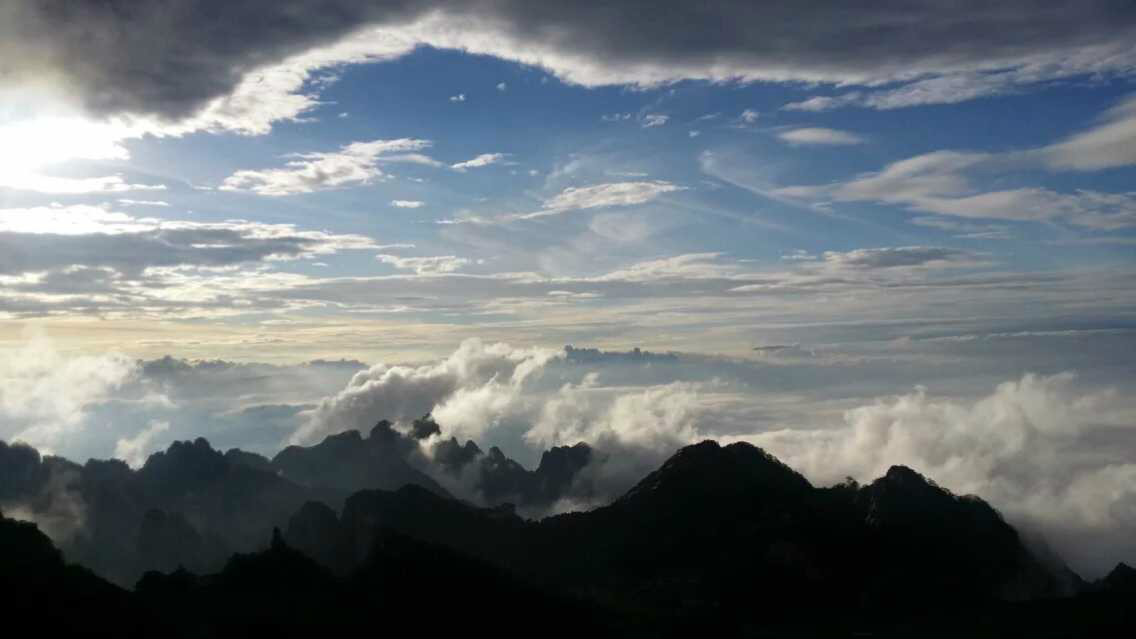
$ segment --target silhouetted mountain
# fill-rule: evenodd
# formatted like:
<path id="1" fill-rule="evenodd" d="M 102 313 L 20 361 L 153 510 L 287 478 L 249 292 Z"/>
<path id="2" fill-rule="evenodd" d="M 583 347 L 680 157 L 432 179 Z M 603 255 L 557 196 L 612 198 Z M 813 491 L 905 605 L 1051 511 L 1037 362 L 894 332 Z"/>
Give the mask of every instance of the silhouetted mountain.
<path id="1" fill-rule="evenodd" d="M 578 473 L 592 461 L 593 450 L 586 444 L 580 443 L 573 446 L 554 447 L 543 453 L 538 467 L 531 471 L 509 458 L 498 447 L 492 447 L 486 454 L 471 440 L 461 447 L 455 438 L 438 443 L 434 452 L 435 460 L 445 472 L 455 476 L 472 475 L 474 489 L 489 504 L 511 503 L 531 509 L 547 508 L 563 497 L 571 495 L 574 481 Z"/>
<path id="2" fill-rule="evenodd" d="M 133 609 L 128 593 L 100 579 L 84 568 L 65 564 L 62 554 L 34 524 L 7 519 L 0 512 L 0 592 L 5 630 L 15 635 L 22 629 L 35 628 L 35 632 L 55 635 L 74 636 L 142 636 L 147 625 L 148 616 Z"/>
<path id="3" fill-rule="evenodd" d="M 449 494 L 442 486 L 423 472 L 411 466 L 407 459 L 418 450 L 414 440 L 394 430 L 390 422 L 383 420 L 378 423 L 365 439 L 358 431 L 351 430 L 327 437 L 322 443 L 310 447 L 288 446 L 271 460 L 272 467 L 283 477 L 310 489 L 314 498 L 338 506 L 348 495 L 363 488 L 396 489 L 406 484 L 416 484 L 442 495 Z"/>
<path id="4" fill-rule="evenodd" d="M 234 556 L 220 573 L 200 578 L 183 570 L 167 574 L 147 573 L 137 585 L 137 601 L 168 619 L 178 619 L 174 636 L 194 637 L 205 636 L 356 636 L 364 634 L 428 635 L 483 634 L 490 631 L 498 635 L 529 634 L 539 627 L 541 635 L 578 636 L 616 628 L 598 607 L 574 599 L 551 595 L 522 583 L 501 570 L 446 549 L 389 533 L 377 537 L 356 572 L 339 578 L 286 543 L 277 530 L 267 551 Z M 501 619 L 493 625 L 486 620 L 498 611 Z"/>
<path id="5" fill-rule="evenodd" d="M 474 489 L 491 504 L 510 501 L 539 509 L 554 503 L 571 485 L 575 473 L 587 463 L 589 455 L 586 445 L 549 451 L 536 471 L 528 471 L 496 450 L 487 456 L 471 441 L 447 457 L 447 446 L 439 446 L 438 462 L 427 458 L 416 439 L 436 437 L 440 429 L 428 414 L 414 422 L 409 436 L 399 432 L 387 421 L 379 422 L 366 438 L 354 430 L 331 436 L 311 447 L 290 446 L 271 459 L 234 448 L 222 454 L 203 439 L 173 442 L 166 450 L 154 453 L 137 472 L 119 460 L 90 460 L 83 467 L 58 457 L 42 457 L 28 445 L 0 443 L 0 507 L 28 509 L 71 558 L 123 586 L 133 583 L 145 570 L 169 570 L 180 564 L 199 572 L 216 571 L 231 553 L 256 550 L 267 528 L 287 526 L 290 517 L 307 501 L 321 501 L 339 509 L 350 494 L 367 489 L 394 490 L 411 483 L 448 497 L 449 493 L 428 473 L 457 475 L 472 463 L 478 464 Z"/>
<path id="6" fill-rule="evenodd" d="M 1136 570 L 1125 563 L 1121 562 L 1103 578 L 1094 584 L 1095 590 L 1128 595 L 1136 595 Z"/>
<path id="7" fill-rule="evenodd" d="M 356 561 L 381 530 L 390 530 L 485 559 L 538 584 L 569 593 L 589 593 L 620 607 L 692 611 L 686 621 L 717 615 L 715 623 L 734 628 L 751 622 L 758 604 L 761 616 L 799 613 L 806 602 L 854 615 L 860 606 L 910 605 L 915 600 L 943 605 L 972 605 L 1053 594 L 1053 581 L 1022 545 L 1014 532 L 992 508 L 977 498 L 955 496 L 906 468 L 896 467 L 871 485 L 816 489 L 797 473 L 756 447 L 740 443 L 722 447 L 712 441 L 684 448 L 611 506 L 534 521 L 524 521 L 507 509 L 479 509 L 408 486 L 398 491 L 364 491 L 349 498 L 342 516 L 344 555 Z"/>
<path id="8" fill-rule="evenodd" d="M 131 595 L 64 561 L 61 554 L 35 526 L 0 518 L 0 574 L 5 604 L 26 618 L 49 620 L 65 633 L 196 637 L 456 633 L 670 636 L 706 635 L 775 636 L 1126 636 L 1136 621 L 1131 603 L 1136 572 L 1123 563 L 1089 591 L 1075 597 L 1055 598 L 1054 578 L 995 510 L 978 498 L 954 495 L 908 468 L 896 466 L 864 487 L 853 481 L 819 489 L 756 446 L 707 442 L 684 448 L 610 506 L 533 521 L 520 518 L 510 504 L 482 509 L 413 483 L 394 490 L 361 490 L 346 499 L 341 517 L 326 504 L 308 500 L 294 507 L 285 534 L 268 523 L 250 552 L 234 554 L 213 574 L 186 569 L 220 547 L 184 513 L 214 512 L 218 495 L 244 507 L 241 490 L 271 494 L 280 478 L 220 454 L 201 440 L 172 447 L 136 474 L 113 462 L 92 462 L 83 468 L 83 491 L 97 501 L 96 513 L 130 512 L 156 491 L 180 508 L 144 510 L 133 542 L 142 561 L 168 572 L 147 571 Z M 550 450 L 540 465 L 546 478 L 576 467 L 584 448 Z M 20 477 L 41 473 L 24 450 Z M 216 487 L 220 477 L 241 488 L 230 492 Z M 137 483 L 140 476 L 163 482 L 162 487 Z M 254 520 L 272 509 L 253 506 Z"/>

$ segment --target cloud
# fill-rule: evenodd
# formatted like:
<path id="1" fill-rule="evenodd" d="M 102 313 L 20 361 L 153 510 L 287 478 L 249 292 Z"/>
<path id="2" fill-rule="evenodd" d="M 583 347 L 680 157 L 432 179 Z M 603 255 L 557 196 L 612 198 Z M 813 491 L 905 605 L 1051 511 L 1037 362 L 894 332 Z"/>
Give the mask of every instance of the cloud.
<path id="1" fill-rule="evenodd" d="M 425 202 L 414 200 L 391 200 L 390 205 L 397 208 L 409 208 L 413 209 L 425 206 Z"/>
<path id="2" fill-rule="evenodd" d="M 450 356 L 438 363 L 414 367 L 379 364 L 355 375 L 346 388 L 335 396 L 324 399 L 310 414 L 306 423 L 291 436 L 291 443 L 308 444 L 320 441 L 324 436 L 353 429 L 367 431 L 381 419 L 401 420 L 414 419 L 430 412 L 451 432 L 472 437 L 484 431 L 491 423 L 483 418 L 516 398 L 529 377 L 539 372 L 549 361 L 563 353 L 547 349 L 517 349 L 501 343 L 486 344 L 476 339 L 466 339 Z"/>
<path id="3" fill-rule="evenodd" d="M 748 108 L 747 107 L 739 116 L 739 121 L 745 124 L 750 125 L 755 124 L 760 115 L 758 111 Z"/>
<path id="4" fill-rule="evenodd" d="M 669 121 L 670 117 L 668 115 L 658 114 L 647 114 L 641 117 L 641 128 L 651 128 L 665 125 Z"/>
<path id="5" fill-rule="evenodd" d="M 415 160 L 425 156 L 401 156 L 396 154 L 422 150 L 430 147 L 432 143 L 426 140 L 404 138 L 388 140 L 375 140 L 368 142 L 354 142 L 343 146 L 339 152 L 313 152 L 294 155 L 297 159 L 287 162 L 284 168 L 257 170 L 239 170 L 224 180 L 219 189 L 231 191 L 248 191 L 267 196 L 282 196 L 306 193 L 351 185 L 364 184 L 387 177 L 378 165 L 387 156 L 394 161 Z"/>
<path id="6" fill-rule="evenodd" d="M 138 206 L 169 207 L 170 205 L 168 202 L 159 200 L 143 200 L 123 199 L 119 198 L 116 202 L 128 206 Z"/>
<path id="7" fill-rule="evenodd" d="M 475 168 L 504 163 L 509 154 L 501 153 L 486 153 L 479 155 L 472 159 L 454 164 L 450 167 L 460 172 L 463 172 L 468 169 Z"/>
<path id="8" fill-rule="evenodd" d="M 496 89 L 501 92 L 503 92 L 507 91 L 507 85 L 505 82 L 501 82 L 496 85 Z"/>
<path id="9" fill-rule="evenodd" d="M 419 275 L 426 275 L 442 273 L 449 273 L 459 270 L 464 266 L 470 263 L 469 259 L 457 257 L 452 255 L 423 257 L 404 257 L 386 254 L 380 254 L 375 257 L 383 263 L 390 264 L 398 269 L 412 270 Z"/>
<path id="10" fill-rule="evenodd" d="M 1096 575 L 1111 567 L 1119 556 L 1133 556 L 1136 550 L 1131 537 L 1136 525 L 1130 506 L 1135 498 L 1130 430 L 1133 405 L 1108 390 L 1092 392 L 1077 387 L 1073 374 L 1064 373 L 1050 376 L 1027 375 L 998 385 L 991 394 L 972 402 L 937 399 L 924 389 L 846 411 L 843 427 L 817 430 L 780 430 L 750 438 L 818 483 L 836 482 L 847 474 L 862 480 L 881 476 L 891 464 L 909 465 L 956 492 L 979 494 L 1014 519 L 1039 525 L 1074 567 Z"/>
<path id="11" fill-rule="evenodd" d="M 1085 189 L 1067 194 L 1040 187 L 1025 187 L 986 192 L 974 185 L 973 176 L 1013 168 L 1016 164 L 1030 166 L 1037 155 L 1037 150 L 1013 155 L 1001 156 L 994 154 L 947 151 L 936 151 L 891 163 L 878 172 L 863 174 L 847 182 L 824 185 L 784 187 L 772 190 L 775 196 L 804 200 L 867 201 L 901 205 L 913 211 L 968 218 L 995 219 L 1018 221 L 1060 221 L 1075 226 L 1106 230 L 1136 226 L 1136 193 L 1109 193 Z"/>
<path id="12" fill-rule="evenodd" d="M 51 170 L 55 164 L 67 160 L 94 160 L 111 161 L 129 159 L 129 153 L 121 142 L 123 137 L 132 134 L 123 128 L 109 123 L 89 122 L 77 117 L 64 117 L 53 115 L 42 115 L 28 119 L 8 122 L 0 126 L 0 188 L 55 194 L 117 193 L 131 191 L 158 191 L 167 188 L 160 184 L 130 184 L 121 174 L 92 177 L 74 177 L 55 175 Z M 37 105 L 37 113 L 42 109 L 42 105 Z"/>
<path id="13" fill-rule="evenodd" d="M 1055 168 L 1085 171 L 1112 168 L 1136 164 L 1136 97 L 1129 97 L 1107 112 L 1099 125 L 1042 150 L 1049 165 Z"/>
<path id="14" fill-rule="evenodd" d="M 0 438 L 11 441 L 22 441 L 44 452 L 54 451 L 85 427 L 85 420 L 92 406 L 110 398 L 114 391 L 139 374 L 135 362 L 118 353 L 99 356 L 65 356 L 42 334 L 27 334 L 23 346 L 0 353 Z"/>
<path id="15" fill-rule="evenodd" d="M 143 465 L 151 453 L 157 449 L 153 441 L 156 436 L 169 430 L 170 426 L 169 422 L 153 420 L 145 429 L 139 431 L 133 438 L 121 438 L 116 442 L 114 454 L 115 458 L 123 460 L 131 467 L 137 469 Z"/>
<path id="16" fill-rule="evenodd" d="M 978 256 L 969 251 L 942 247 L 911 246 L 905 247 L 860 249 L 844 252 L 826 251 L 823 256 L 825 265 L 833 268 L 858 270 L 924 267 L 936 268 L 951 267 L 972 267 L 981 263 Z"/>
<path id="17" fill-rule="evenodd" d="M 463 92 L 450 97 L 448 101 L 455 102 L 462 102 L 466 101 L 466 96 Z"/>
<path id="18" fill-rule="evenodd" d="M 363 236 L 300 230 L 289 224 L 269 224 L 240 220 L 210 223 L 138 217 L 97 206 L 75 205 L 0 210 L 0 274 L 36 273 L 75 266 L 110 268 L 135 278 L 148 268 L 185 266 L 220 267 L 277 259 L 296 259 L 354 249 L 372 249 L 374 242 Z"/>
<path id="19" fill-rule="evenodd" d="M 808 146 L 821 145 L 855 145 L 864 143 L 864 138 L 848 132 L 825 128 L 798 128 L 779 133 L 778 138 L 792 145 L 804 145 Z"/>
<path id="20" fill-rule="evenodd" d="M 687 188 L 665 181 L 664 180 L 606 183 L 583 187 L 569 187 L 543 202 L 543 208 L 532 212 L 503 215 L 495 218 L 467 217 L 441 221 L 440 224 L 490 224 L 544 218 L 563 214 L 571 211 L 622 206 L 630 206 L 647 203 L 666 193 L 684 190 Z"/>
<path id="21" fill-rule="evenodd" d="M 627 206 L 647 203 L 666 193 L 678 191 L 685 188 L 665 181 L 648 181 L 608 183 L 584 187 L 569 187 L 544 202 L 546 210 L 569 210 L 616 206 Z"/>
<path id="22" fill-rule="evenodd" d="M 301 1 L 282 7 L 277 3 L 249 0 L 207 10 L 196 5 L 143 7 L 126 14 L 108 5 L 28 2 L 3 7 L 0 58 L 6 60 L 10 82 L 55 88 L 95 114 L 142 113 L 168 120 L 190 117 L 238 90 L 256 71 L 363 34 L 371 48 L 341 54 L 338 62 L 405 53 L 419 43 L 489 55 L 544 68 L 565 81 L 590 86 L 610 84 L 656 85 L 685 79 L 826 82 L 843 85 L 923 82 L 906 101 L 918 100 L 923 94 L 949 96 L 952 92 L 925 84 L 938 77 L 964 77 L 962 89 L 982 83 L 998 88 L 1079 74 L 1124 73 L 1132 69 L 1131 45 L 1134 19 L 1127 7 L 1102 0 L 1040 10 L 1025 0 L 995 7 L 975 6 L 962 15 L 948 3 L 870 8 L 849 14 L 842 3 L 822 0 L 775 7 L 729 2 L 705 5 L 674 2 L 659 10 L 657 20 L 643 21 L 637 9 L 596 2 L 547 2 L 538 8 L 516 1 L 466 4 L 431 1 L 384 4 Z M 292 95 L 302 108 L 312 101 L 297 89 Z M 280 110 L 291 115 L 295 105 Z"/>

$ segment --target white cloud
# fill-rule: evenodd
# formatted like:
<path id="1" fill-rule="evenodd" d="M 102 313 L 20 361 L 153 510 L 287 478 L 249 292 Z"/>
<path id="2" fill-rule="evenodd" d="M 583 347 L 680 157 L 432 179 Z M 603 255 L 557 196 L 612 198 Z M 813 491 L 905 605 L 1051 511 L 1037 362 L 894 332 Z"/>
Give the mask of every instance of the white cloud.
<path id="1" fill-rule="evenodd" d="M 857 107 L 887 110 L 937 104 L 955 104 L 975 99 L 1024 92 L 1046 82 L 1069 80 L 1081 75 L 1097 81 L 1110 76 L 1131 76 L 1134 66 L 1130 42 L 1087 47 L 1065 52 L 1040 52 L 1001 68 L 980 66 L 946 71 L 914 79 L 906 77 L 893 88 L 883 89 L 872 88 L 886 83 L 865 83 L 867 87 L 832 96 L 816 96 L 784 105 L 782 109 L 815 112 L 847 107 Z"/>
<path id="2" fill-rule="evenodd" d="M 455 102 L 462 102 L 466 101 L 466 96 L 463 92 L 458 94 L 450 97 L 448 101 Z"/>
<path id="3" fill-rule="evenodd" d="M 170 206 L 169 202 L 158 200 L 145 200 L 123 199 L 118 199 L 117 202 L 127 206 L 143 206 L 166 207 Z"/>
<path id="4" fill-rule="evenodd" d="M 1112 168 L 1136 164 L 1136 97 L 1130 97 L 1106 113 L 1102 123 L 1095 127 L 1042 150 L 1050 166 L 1060 169 L 1085 170 L 1094 170 Z"/>
<path id="5" fill-rule="evenodd" d="M 484 225 L 524 220 L 531 220 L 554 216 L 577 210 L 645 204 L 654 200 L 666 193 L 684 190 L 687 188 L 666 181 L 656 180 L 652 181 L 621 182 L 600 184 L 584 187 L 568 187 L 556 195 L 544 201 L 544 207 L 540 210 L 532 212 L 505 215 L 494 218 L 488 218 L 473 216 L 440 221 L 439 224 L 477 224 Z"/>
<path id="6" fill-rule="evenodd" d="M 954 491 L 981 495 L 1012 517 L 1041 524 L 1053 537 L 1063 555 L 1074 560 L 1077 568 L 1099 572 L 1115 561 L 1117 552 L 1136 552 L 1130 536 L 1136 529 L 1136 517 L 1129 506 L 1136 498 L 1133 480 L 1136 474 L 1125 434 L 1134 416 L 1132 403 L 1109 391 L 1090 393 L 1076 387 L 1074 376 L 1068 373 L 1050 376 L 1025 375 L 1019 380 L 1002 383 L 988 396 L 973 402 L 936 399 L 923 389 L 845 412 L 843 428 L 812 430 L 781 430 L 749 438 L 819 483 L 836 482 L 847 474 L 865 481 L 882 475 L 891 464 L 908 465 Z M 1127 535 L 1129 540 L 1118 544 L 1118 538 Z"/>
<path id="7" fill-rule="evenodd" d="M 92 406 L 108 399 L 114 391 L 137 375 L 137 366 L 134 360 L 118 353 L 96 356 L 68 356 L 59 352 L 51 341 L 41 334 L 30 333 L 20 347 L 0 352 L 0 437 L 6 440 L 26 442 L 45 453 L 55 450 L 86 427 L 85 420 Z"/>
<path id="8" fill-rule="evenodd" d="M 282 196 L 306 193 L 349 185 L 363 184 L 386 177 L 377 164 L 387 155 L 395 161 L 407 159 L 397 154 L 422 150 L 430 147 L 431 143 L 426 140 L 404 138 L 398 139 L 349 143 L 336 152 L 314 152 L 294 155 L 297 159 L 287 162 L 284 168 L 257 170 L 239 170 L 224 180 L 220 189 L 232 191 L 248 191 L 267 196 Z"/>
<path id="9" fill-rule="evenodd" d="M 759 118 L 760 114 L 755 110 L 748 108 L 741 112 L 739 119 L 742 123 L 750 125 L 756 123 Z"/>
<path id="10" fill-rule="evenodd" d="M 507 85 L 505 82 L 501 82 L 496 85 L 496 89 L 501 92 L 503 92 L 507 91 Z"/>
<path id="11" fill-rule="evenodd" d="M 608 183 L 584 187 L 568 187 L 555 196 L 545 201 L 545 208 L 551 210 L 566 210 L 616 206 L 627 206 L 646 203 L 666 193 L 678 191 L 685 188 L 665 181 L 664 180 Z"/>
<path id="12" fill-rule="evenodd" d="M 863 138 L 849 132 L 826 128 L 809 127 L 788 130 L 778 134 L 780 139 L 792 145 L 854 145 L 864 143 Z"/>
<path id="13" fill-rule="evenodd" d="M 641 117 L 641 128 L 651 128 L 665 125 L 669 121 L 670 116 L 662 114 L 647 114 Z"/>
<path id="14" fill-rule="evenodd" d="M 1088 190 L 1063 193 L 1040 187 L 1027 187 L 996 191 L 984 191 L 973 185 L 972 174 L 993 172 L 1012 162 L 1031 162 L 1037 153 L 1031 152 L 1009 157 L 980 153 L 937 151 L 892 163 L 875 173 L 864 174 L 848 182 L 825 185 L 786 187 L 773 190 L 778 197 L 809 200 L 828 199 L 839 201 L 870 201 L 901 205 L 911 210 L 959 217 L 1024 221 L 1042 221 L 1055 220 L 1082 227 L 1107 230 L 1136 226 L 1136 193 L 1110 193 Z"/>
<path id="15" fill-rule="evenodd" d="M 483 167 L 495 164 L 500 164 L 504 163 L 509 154 L 499 153 L 485 153 L 477 156 L 469 160 L 453 164 L 451 168 L 460 172 L 473 168 Z"/>
<path id="16" fill-rule="evenodd" d="M 402 420 L 412 419 L 430 413 L 451 432 L 461 437 L 476 437 L 492 426 L 492 419 L 485 419 L 488 413 L 500 412 L 504 406 L 520 396 L 521 389 L 530 376 L 536 374 L 553 358 L 562 356 L 562 352 L 548 349 L 517 349 L 501 343 L 486 344 L 476 339 L 467 339 L 448 357 L 440 362 L 416 367 L 379 364 L 355 375 L 343 391 L 322 401 L 309 415 L 307 421 L 291 438 L 292 443 L 307 444 L 318 442 L 324 436 L 353 429 L 367 431 L 381 419 Z"/>
<path id="17" fill-rule="evenodd" d="M 414 200 L 391 200 L 390 205 L 397 208 L 409 208 L 413 209 L 423 207 L 425 202 Z"/>
<path id="18" fill-rule="evenodd" d="M 170 426 L 169 421 L 152 420 L 147 427 L 140 431 L 133 438 L 122 438 L 116 441 L 114 456 L 124 461 L 133 468 L 140 468 L 155 449 L 153 440 L 156 436 L 169 430 Z"/>
<path id="19" fill-rule="evenodd" d="M 457 257 L 452 255 L 442 256 L 416 257 L 405 257 L 387 254 L 380 254 L 375 257 L 381 262 L 391 265 L 398 269 L 412 270 L 419 275 L 425 275 L 455 272 L 470 263 L 470 259 Z"/>

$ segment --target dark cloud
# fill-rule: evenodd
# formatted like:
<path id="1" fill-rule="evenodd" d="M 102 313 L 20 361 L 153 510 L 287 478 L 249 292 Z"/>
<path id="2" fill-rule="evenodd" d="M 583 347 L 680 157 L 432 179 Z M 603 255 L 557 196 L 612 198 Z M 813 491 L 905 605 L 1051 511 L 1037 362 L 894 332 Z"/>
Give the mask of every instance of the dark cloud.
<path id="1" fill-rule="evenodd" d="M 0 77 L 11 81 L 56 79 L 95 113 L 151 113 L 170 118 L 186 117 L 214 97 L 228 94 L 248 71 L 341 37 L 364 25 L 401 26 L 430 15 L 433 25 L 412 29 L 411 38 L 434 45 L 462 47 L 548 67 L 563 78 L 588 84 L 663 82 L 691 78 L 873 82 L 930 73 L 1014 66 L 1039 55 L 1054 55 L 1088 46 L 1129 48 L 1136 24 L 1136 9 L 1123 0 L 1101 0 L 1072 3 L 1028 0 L 1005 2 L 885 2 L 853 7 L 836 0 L 791 3 L 713 2 L 523 2 L 518 0 L 363 2 L 339 0 L 236 0 L 229 2 L 40 1 L 6 3 L 0 14 Z M 1106 55 L 1085 62 L 1083 73 L 1102 69 Z"/>
<path id="2" fill-rule="evenodd" d="M 3 59 L 0 78 L 34 74 L 58 74 L 89 110 L 99 113 L 152 113 L 171 118 L 187 116 L 210 99 L 230 92 L 248 70 L 278 61 L 292 53 L 326 43 L 371 20 L 395 21 L 421 10 L 412 2 L 388 2 L 239 0 L 228 2 L 159 0 L 154 2 L 46 0 L 8 3 L 0 10 Z"/>

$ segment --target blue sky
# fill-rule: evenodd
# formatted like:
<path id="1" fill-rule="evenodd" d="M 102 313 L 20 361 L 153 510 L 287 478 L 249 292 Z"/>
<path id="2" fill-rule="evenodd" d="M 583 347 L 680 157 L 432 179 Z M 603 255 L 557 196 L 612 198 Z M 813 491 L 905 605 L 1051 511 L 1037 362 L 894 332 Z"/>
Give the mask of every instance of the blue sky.
<path id="1" fill-rule="evenodd" d="M 580 85 L 547 68 L 458 50 L 419 46 L 382 62 L 346 63 L 333 54 L 325 66 L 302 67 L 293 56 L 261 73 L 303 73 L 302 84 L 262 90 L 263 76 L 250 72 L 251 104 L 223 125 L 136 124 L 141 118 L 118 118 L 101 136 L 119 149 L 118 157 L 91 159 L 48 158 L 39 170 L 46 175 L 95 178 L 118 175 L 113 188 L 24 188 L 16 181 L 1 193 L 8 217 L 34 218 L 37 207 L 54 207 L 65 216 L 86 206 L 127 217 L 210 226 L 234 219 L 324 233 L 318 250 L 229 262 L 220 273 L 191 261 L 173 266 L 203 304 L 174 310 L 160 293 L 101 308 L 98 301 L 43 294 L 26 310 L 5 313 L 10 320 L 76 321 L 109 311 L 128 321 L 145 297 L 148 319 L 191 325 L 192 349 L 167 340 L 158 350 L 127 341 L 121 346 L 141 354 L 217 352 L 199 326 L 208 319 L 244 332 L 281 322 L 445 323 L 453 335 L 482 332 L 476 317 L 497 325 L 541 325 L 541 307 L 552 302 L 590 314 L 629 306 L 634 292 L 589 290 L 586 281 L 653 264 L 651 275 L 630 277 L 637 282 L 733 278 L 737 286 L 717 286 L 716 304 L 748 304 L 731 293 L 753 278 L 843 277 L 850 268 L 880 294 L 873 272 L 912 283 L 951 274 L 1064 273 L 1131 268 L 1136 200 L 1127 190 L 1135 171 L 1128 155 L 1085 169 L 1075 159 L 1110 152 L 1089 146 L 1061 165 L 1056 146 L 1111 126 L 1131 135 L 1131 87 L 1124 73 L 1063 78 L 953 103 L 949 94 L 933 103 L 882 109 L 853 104 L 817 111 L 793 107 L 819 96 L 854 96 L 865 90 L 794 82 L 680 79 L 667 83 Z M 676 332 L 577 330 L 569 312 L 529 339 L 700 349 L 696 322 L 682 321 Z M 242 310 L 238 296 L 201 290 L 231 281 L 234 269 L 248 278 L 287 274 L 294 278 Z M 296 299 L 294 289 L 393 276 L 406 288 L 360 289 L 357 299 Z M 752 327 L 740 326 L 711 350 L 740 353 L 768 341 L 757 313 Z M 351 166 L 358 173 L 289 184 L 316 158 Z M 270 354 L 277 360 L 355 354 L 345 345 L 315 349 L 299 341 Z M 934 165 L 862 193 L 865 182 L 910 159 L 932 159 Z M 903 253 L 902 265 L 842 262 L 856 251 Z M 389 351 L 415 357 L 447 351 L 453 336 L 431 349 L 417 342 Z M 399 140 L 402 147 L 350 157 L 349 145 Z M 440 294 L 415 292 L 423 280 L 428 290 L 444 289 L 447 304 L 406 303 Z M 528 291 L 497 291 L 501 280 L 524 282 Z M 574 299 L 556 293 L 556 281 L 569 282 Z M 10 127 L 27 121 L 26 111 L 8 117 Z M 911 185 L 932 191 L 892 196 Z M 686 293 L 672 302 L 684 308 Z"/>

